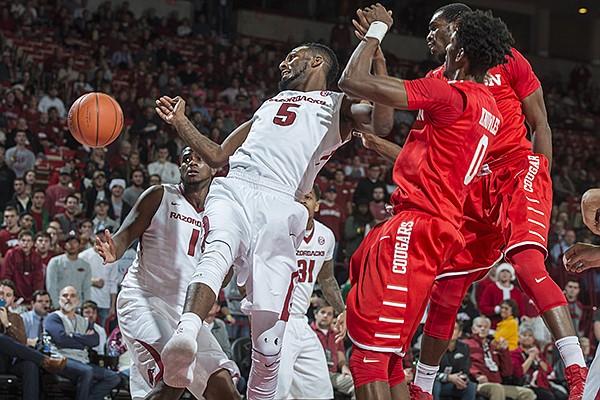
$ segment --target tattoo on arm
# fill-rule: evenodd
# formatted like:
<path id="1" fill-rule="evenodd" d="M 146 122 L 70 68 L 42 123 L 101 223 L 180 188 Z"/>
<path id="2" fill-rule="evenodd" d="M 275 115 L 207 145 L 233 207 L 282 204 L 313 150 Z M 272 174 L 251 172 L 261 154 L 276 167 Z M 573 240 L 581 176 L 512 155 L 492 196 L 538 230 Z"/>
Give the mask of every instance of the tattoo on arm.
<path id="1" fill-rule="evenodd" d="M 340 288 L 333 274 L 333 259 L 325 262 L 321 271 L 318 277 L 318 281 L 324 296 L 327 301 L 333 308 L 336 314 L 340 314 L 346 309 L 342 297 Z"/>

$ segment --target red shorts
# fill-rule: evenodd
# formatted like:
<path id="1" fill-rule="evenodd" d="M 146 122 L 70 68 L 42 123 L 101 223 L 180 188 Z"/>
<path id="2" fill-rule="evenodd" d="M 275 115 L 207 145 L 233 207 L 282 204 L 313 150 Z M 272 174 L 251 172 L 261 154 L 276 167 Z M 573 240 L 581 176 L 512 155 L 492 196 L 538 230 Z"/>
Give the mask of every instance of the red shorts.
<path id="1" fill-rule="evenodd" d="M 371 237 L 367 240 L 367 245 L 362 250 L 362 262 L 360 266 L 354 266 L 353 279 L 354 283 L 347 297 L 347 323 L 349 336 L 358 347 L 375 351 L 404 353 L 410 344 L 411 339 L 423 315 L 432 285 L 440 267 L 457 254 L 464 247 L 464 240 L 457 230 L 448 222 L 420 211 L 403 210 L 377 229 L 377 236 Z"/>
<path id="2" fill-rule="evenodd" d="M 470 186 L 470 191 L 464 206 L 464 224 L 460 231 L 466 242 L 465 249 L 444 267 L 440 277 L 444 277 L 485 270 L 495 263 L 502 255 L 502 249 L 506 256 L 513 250 L 523 246 L 534 246 L 547 255 L 547 239 L 552 206 L 552 186 L 547 160 L 544 156 L 524 151 L 490 165 L 491 173 L 482 177 Z"/>
<path id="3" fill-rule="evenodd" d="M 366 350 L 353 346 L 349 364 L 353 379 L 355 388 L 376 381 L 387 381 L 390 387 L 395 386 L 405 380 L 405 375 L 402 361 L 402 357 L 395 353 L 385 353 Z"/>

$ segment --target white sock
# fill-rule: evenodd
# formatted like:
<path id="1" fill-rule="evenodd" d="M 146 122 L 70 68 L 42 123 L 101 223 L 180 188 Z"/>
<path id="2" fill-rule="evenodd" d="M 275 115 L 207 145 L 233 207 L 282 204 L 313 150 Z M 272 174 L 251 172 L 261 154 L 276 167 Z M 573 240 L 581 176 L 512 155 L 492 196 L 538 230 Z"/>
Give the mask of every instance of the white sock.
<path id="1" fill-rule="evenodd" d="M 428 393 L 432 393 L 432 391 L 436 375 L 439 369 L 439 365 L 437 366 L 432 366 L 424 364 L 419 361 L 417 364 L 417 368 L 414 381 L 415 385 L 420 387 L 423 391 Z"/>
<path id="2" fill-rule="evenodd" d="M 185 312 L 181 317 L 175 334 L 184 334 L 189 335 L 193 337 L 197 337 L 199 332 L 203 325 L 203 322 L 197 314 L 190 312 Z"/>
<path id="3" fill-rule="evenodd" d="M 568 336 L 570 337 L 565 337 L 556 341 L 555 344 L 566 367 L 571 365 L 576 364 L 582 367 L 586 366 L 579 340 L 576 336 Z"/>

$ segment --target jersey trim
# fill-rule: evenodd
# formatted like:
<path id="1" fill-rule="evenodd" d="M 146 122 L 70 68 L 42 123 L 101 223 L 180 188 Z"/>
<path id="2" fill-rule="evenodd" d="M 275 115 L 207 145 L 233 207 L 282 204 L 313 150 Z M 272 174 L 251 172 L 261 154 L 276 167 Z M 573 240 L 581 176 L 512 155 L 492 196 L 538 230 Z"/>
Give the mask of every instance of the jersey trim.
<path id="1" fill-rule="evenodd" d="M 543 245 L 537 242 L 531 241 L 525 241 L 513 245 L 509 247 L 504 251 L 505 257 L 507 257 L 508 253 L 520 247 L 529 246 L 533 245 L 539 247 L 544 255 L 544 258 L 547 258 L 548 252 L 547 248 Z"/>
<path id="2" fill-rule="evenodd" d="M 402 357 L 406 354 L 403 350 L 402 348 L 392 348 L 373 346 L 369 346 L 362 344 L 354 339 L 348 332 L 348 337 L 349 337 L 353 344 L 360 348 L 371 351 L 381 352 L 388 353 L 393 353 L 397 354 Z"/>
<path id="3" fill-rule="evenodd" d="M 204 207 L 200 208 L 195 206 L 192 202 L 188 197 L 184 191 L 181 183 L 177 184 L 177 186 L 178 189 L 188 203 L 199 213 L 203 211 L 204 211 Z"/>
<path id="4" fill-rule="evenodd" d="M 316 229 L 315 228 L 315 224 L 313 220 L 313 225 L 312 229 L 307 237 L 306 234 L 303 239 L 306 244 L 309 244 L 311 241 L 314 235 Z"/>

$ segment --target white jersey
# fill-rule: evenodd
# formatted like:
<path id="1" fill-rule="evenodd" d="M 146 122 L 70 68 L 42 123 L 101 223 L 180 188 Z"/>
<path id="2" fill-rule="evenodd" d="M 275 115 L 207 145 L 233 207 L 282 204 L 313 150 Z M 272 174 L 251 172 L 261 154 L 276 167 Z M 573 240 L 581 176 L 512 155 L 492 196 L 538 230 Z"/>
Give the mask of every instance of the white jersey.
<path id="1" fill-rule="evenodd" d="M 284 91 L 272 98 L 265 101 L 253 116 L 252 127 L 245 142 L 229 159 L 230 169 L 234 171 L 238 169 L 247 173 L 254 174 L 278 183 L 294 190 L 297 199 L 311 190 L 316 175 L 332 154 L 343 144 L 340 132 L 340 111 L 344 94 L 324 90 L 310 92 Z"/>
<path id="2" fill-rule="evenodd" d="M 186 198 L 180 185 L 165 184 L 162 200 L 150 224 L 141 237 L 137 250 L 137 254 L 122 283 L 124 288 L 139 288 L 163 300 L 174 307 L 183 309 L 187 287 L 201 258 L 204 245 L 205 233 L 208 229 L 208 223 L 203 214 L 203 210 L 196 209 Z"/>
<path id="3" fill-rule="evenodd" d="M 298 283 L 294 290 L 292 301 L 291 312 L 292 315 L 305 315 L 308 309 L 316 279 L 323 266 L 326 261 L 332 260 L 335 246 L 335 238 L 333 232 L 327 227 L 314 219 L 313 228 L 311 231 L 307 231 L 303 240 L 296 252 L 296 256 L 298 264 Z"/>

